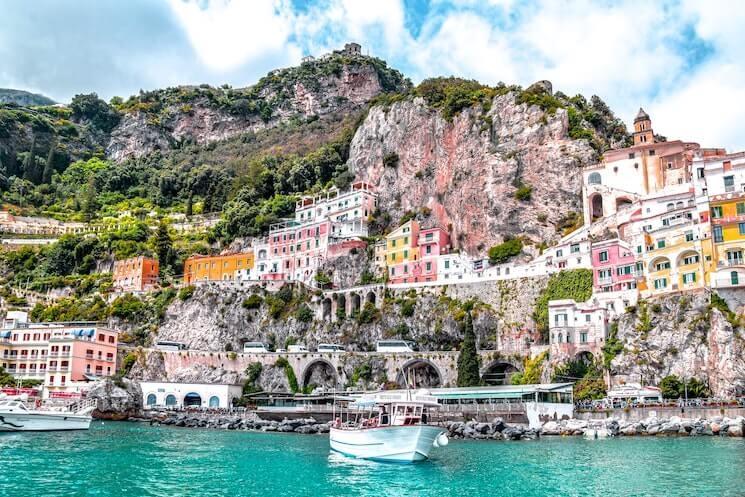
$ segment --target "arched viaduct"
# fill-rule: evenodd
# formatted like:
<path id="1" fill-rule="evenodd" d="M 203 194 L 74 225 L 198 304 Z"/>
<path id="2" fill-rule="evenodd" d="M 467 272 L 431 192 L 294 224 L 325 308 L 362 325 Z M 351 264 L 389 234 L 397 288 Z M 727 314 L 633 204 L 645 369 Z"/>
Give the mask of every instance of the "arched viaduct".
<path id="1" fill-rule="evenodd" d="M 316 318 L 323 321 L 334 322 L 347 316 L 353 316 L 362 311 L 362 310 L 367 303 L 371 303 L 378 309 L 382 308 L 385 295 L 385 286 L 381 284 L 359 286 L 347 289 L 331 290 L 325 291 L 318 299 L 314 301 L 316 312 Z"/>
<path id="2" fill-rule="evenodd" d="M 319 369 L 328 377 L 332 379 L 330 386 L 342 388 L 350 382 L 348 363 L 360 363 L 374 359 L 383 361 L 387 382 L 395 382 L 404 387 L 407 382 L 418 387 L 456 387 L 458 351 L 442 351 L 403 353 L 355 352 L 333 353 L 268 353 L 260 354 L 195 351 L 163 351 L 147 348 L 146 354 L 159 353 L 163 355 L 165 374 L 168 379 L 173 378 L 177 370 L 199 365 L 243 373 L 250 364 L 258 362 L 267 367 L 274 366 L 279 358 L 285 358 L 293 370 L 301 388 L 308 386 L 315 370 Z M 503 358 L 495 351 L 480 351 L 482 380 L 487 384 L 499 384 L 508 383 L 509 376 L 522 368 L 522 359 L 518 357 Z"/>

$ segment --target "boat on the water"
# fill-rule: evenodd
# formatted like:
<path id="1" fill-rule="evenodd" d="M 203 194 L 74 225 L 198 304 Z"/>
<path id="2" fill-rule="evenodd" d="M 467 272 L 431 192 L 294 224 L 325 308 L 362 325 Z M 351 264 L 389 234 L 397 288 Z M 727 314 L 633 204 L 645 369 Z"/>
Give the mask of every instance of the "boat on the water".
<path id="1" fill-rule="evenodd" d="M 435 410 L 439 407 L 438 400 L 425 390 L 407 391 L 390 391 L 366 394 L 355 400 L 350 399 L 345 408 L 336 414 L 330 430 L 330 446 L 332 450 L 352 457 L 382 461 L 405 462 L 413 462 L 427 459 L 433 448 L 447 446 L 448 440 L 445 429 L 441 426 L 431 424 Z"/>
<path id="2" fill-rule="evenodd" d="M 91 414 L 97 405 L 92 399 L 82 401 L 66 406 L 45 406 L 41 404 L 35 404 L 29 405 L 26 399 L 6 397 L 0 399 L 0 431 L 52 431 L 85 430 L 89 429 L 92 418 Z"/>

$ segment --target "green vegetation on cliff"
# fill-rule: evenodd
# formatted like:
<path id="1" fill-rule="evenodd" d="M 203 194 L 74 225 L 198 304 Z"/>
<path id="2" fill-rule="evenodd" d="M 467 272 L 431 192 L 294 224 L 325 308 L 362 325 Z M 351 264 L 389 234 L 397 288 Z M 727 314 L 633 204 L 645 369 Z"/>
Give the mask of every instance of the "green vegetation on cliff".
<path id="1" fill-rule="evenodd" d="M 550 300 L 573 299 L 578 302 L 584 302 L 590 298 L 592 294 L 592 271 L 588 269 L 577 269 L 571 270 L 561 271 L 550 276 L 547 286 L 540 294 L 536 301 L 536 305 L 533 314 L 533 319 L 536 324 L 536 328 L 542 335 L 544 341 L 548 341 L 548 332 L 549 328 L 548 313 L 548 304 Z"/>

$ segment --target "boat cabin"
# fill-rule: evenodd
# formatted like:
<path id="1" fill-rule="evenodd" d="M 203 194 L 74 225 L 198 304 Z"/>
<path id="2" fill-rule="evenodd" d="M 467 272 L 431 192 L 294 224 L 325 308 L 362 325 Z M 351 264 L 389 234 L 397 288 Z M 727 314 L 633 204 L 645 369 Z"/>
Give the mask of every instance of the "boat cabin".
<path id="1" fill-rule="evenodd" d="M 404 391 L 381 392 L 365 395 L 355 400 L 346 398 L 346 406 L 334 413 L 334 427 L 341 429 L 360 429 L 390 426 L 403 426 L 422 425 L 431 422 L 433 418 L 433 411 L 439 407 L 437 400 L 428 392 L 420 390 L 416 392 Z"/>

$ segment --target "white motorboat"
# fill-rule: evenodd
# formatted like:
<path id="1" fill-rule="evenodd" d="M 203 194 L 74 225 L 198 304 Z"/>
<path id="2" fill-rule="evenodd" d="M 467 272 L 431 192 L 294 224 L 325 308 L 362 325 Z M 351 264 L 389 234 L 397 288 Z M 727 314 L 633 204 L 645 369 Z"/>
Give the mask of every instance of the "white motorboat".
<path id="1" fill-rule="evenodd" d="M 449 443 L 444 427 L 431 424 L 432 414 L 439 406 L 437 401 L 427 390 L 407 391 L 382 392 L 365 395 L 350 403 L 335 416 L 330 431 L 330 443 L 331 449 L 348 456 L 365 459 L 399 462 L 413 462 L 427 459 L 433 447 L 445 447 Z"/>
<path id="2" fill-rule="evenodd" d="M 36 406 L 30 408 L 24 400 L 13 398 L 0 399 L 0 431 L 52 431 L 75 430 L 88 430 L 92 419 L 91 414 L 96 406 L 95 401 L 89 400 L 76 403 L 69 406 L 50 407 Z"/>

